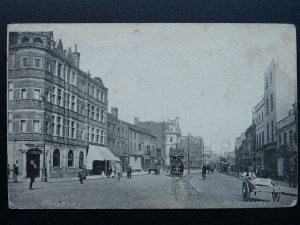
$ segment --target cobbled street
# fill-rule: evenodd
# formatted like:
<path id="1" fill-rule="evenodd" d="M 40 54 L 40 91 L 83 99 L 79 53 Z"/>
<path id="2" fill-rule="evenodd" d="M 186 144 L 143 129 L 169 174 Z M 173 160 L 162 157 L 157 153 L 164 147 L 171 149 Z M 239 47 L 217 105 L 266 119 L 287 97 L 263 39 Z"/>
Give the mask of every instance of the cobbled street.
<path id="1" fill-rule="evenodd" d="M 192 173 L 181 178 L 177 177 L 171 177 L 167 174 L 155 175 L 145 175 L 133 176 L 131 180 L 124 176 L 119 182 L 114 178 L 91 180 L 87 180 L 83 184 L 73 181 L 68 182 L 46 183 L 38 182 L 34 183 L 34 190 L 28 190 L 28 182 L 14 183 L 9 183 L 9 207 L 12 208 L 79 208 L 92 209 L 96 208 L 121 209 L 146 208 L 226 208 L 255 207 L 289 207 L 297 197 L 294 196 L 282 195 L 278 204 L 272 202 L 270 193 L 265 194 L 259 193 L 255 196 L 251 196 L 250 201 L 244 202 L 241 194 L 242 180 L 235 177 L 216 172 L 213 174 L 208 174 L 207 180 L 202 180 L 200 173 Z"/>

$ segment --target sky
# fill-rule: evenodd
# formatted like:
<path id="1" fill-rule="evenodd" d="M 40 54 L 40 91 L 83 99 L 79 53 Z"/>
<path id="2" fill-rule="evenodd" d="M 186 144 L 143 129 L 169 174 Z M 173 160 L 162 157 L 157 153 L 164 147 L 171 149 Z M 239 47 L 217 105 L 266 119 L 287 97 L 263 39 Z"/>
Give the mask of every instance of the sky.
<path id="1" fill-rule="evenodd" d="M 205 145 L 211 145 L 212 150 L 220 153 L 234 150 L 234 140 L 251 125 L 253 108 L 261 99 L 263 92 L 263 75 L 273 58 L 291 79 L 296 79 L 296 37 L 295 28 L 291 25 L 277 24 L 14 24 L 9 27 L 9 31 L 54 31 L 54 40 L 62 39 L 64 48 L 71 47 L 73 51 L 75 43 L 80 54 L 80 69 L 91 73 L 92 77 L 99 76 L 108 90 L 108 107 L 118 107 L 120 119 L 133 123 L 134 117 L 138 117 L 142 121 L 161 121 L 178 117 L 183 136 L 189 134 L 204 137 Z"/>

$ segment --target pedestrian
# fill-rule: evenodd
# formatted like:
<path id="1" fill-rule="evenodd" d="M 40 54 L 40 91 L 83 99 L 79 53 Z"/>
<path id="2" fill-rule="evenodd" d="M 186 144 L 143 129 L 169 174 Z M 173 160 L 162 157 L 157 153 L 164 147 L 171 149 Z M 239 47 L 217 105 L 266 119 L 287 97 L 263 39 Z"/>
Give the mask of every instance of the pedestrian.
<path id="1" fill-rule="evenodd" d="M 29 190 L 33 190 L 32 186 L 35 181 L 35 179 L 37 171 L 37 166 L 34 161 L 35 160 L 31 160 L 30 163 L 29 167 L 28 168 L 28 176 L 30 179 L 30 183 Z"/>
<path id="2" fill-rule="evenodd" d="M 202 168 L 202 177 L 204 181 L 206 178 L 206 172 L 207 168 L 205 164 L 204 164 Z"/>
<path id="3" fill-rule="evenodd" d="M 118 162 L 116 166 L 116 170 L 118 181 L 119 181 L 121 177 L 122 169 L 121 164 Z"/>
<path id="4" fill-rule="evenodd" d="M 8 181 L 10 177 L 10 165 L 8 163 L 7 171 Z"/>
<path id="5" fill-rule="evenodd" d="M 127 170 L 127 175 L 128 179 L 131 179 L 132 168 L 131 165 L 128 165 Z"/>
<path id="6" fill-rule="evenodd" d="M 13 164 L 13 179 L 14 183 L 17 183 L 17 176 L 19 175 L 18 168 L 16 165 L 17 164 Z"/>
<path id="7" fill-rule="evenodd" d="M 78 174 L 79 180 L 82 185 L 83 183 L 84 171 L 80 168 Z"/>

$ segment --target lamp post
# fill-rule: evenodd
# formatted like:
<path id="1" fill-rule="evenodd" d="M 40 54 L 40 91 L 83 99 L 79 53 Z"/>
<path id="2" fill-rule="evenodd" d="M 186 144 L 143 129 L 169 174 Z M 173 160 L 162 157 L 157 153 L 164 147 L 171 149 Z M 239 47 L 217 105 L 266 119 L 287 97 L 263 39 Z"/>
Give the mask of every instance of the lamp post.
<path id="1" fill-rule="evenodd" d="M 47 182 L 47 175 L 46 162 L 45 164 L 46 160 L 46 156 L 45 145 L 46 127 L 46 123 L 45 119 L 46 117 L 45 113 L 46 115 L 45 106 L 45 95 L 42 95 L 41 98 L 43 102 L 43 127 L 44 125 L 43 134 L 43 159 L 42 174 L 41 181 L 43 182 Z"/>

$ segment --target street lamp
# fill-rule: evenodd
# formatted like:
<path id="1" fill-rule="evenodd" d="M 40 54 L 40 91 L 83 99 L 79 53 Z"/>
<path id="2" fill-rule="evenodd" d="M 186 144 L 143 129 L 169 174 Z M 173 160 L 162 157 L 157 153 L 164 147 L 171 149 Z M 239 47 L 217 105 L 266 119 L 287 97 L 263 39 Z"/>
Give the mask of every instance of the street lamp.
<path id="1" fill-rule="evenodd" d="M 46 123 L 45 118 L 46 118 L 45 101 L 45 95 L 41 95 L 41 99 L 43 102 L 43 108 L 44 106 L 43 113 L 43 128 L 44 126 L 43 133 L 43 143 L 44 141 L 43 146 L 43 159 L 42 174 L 41 181 L 43 182 L 47 182 L 47 171 L 45 162 L 46 160 L 45 142 L 46 130 Z"/>

